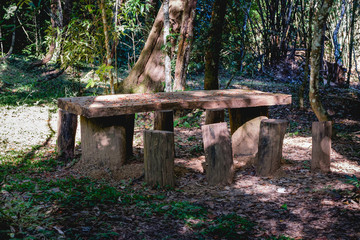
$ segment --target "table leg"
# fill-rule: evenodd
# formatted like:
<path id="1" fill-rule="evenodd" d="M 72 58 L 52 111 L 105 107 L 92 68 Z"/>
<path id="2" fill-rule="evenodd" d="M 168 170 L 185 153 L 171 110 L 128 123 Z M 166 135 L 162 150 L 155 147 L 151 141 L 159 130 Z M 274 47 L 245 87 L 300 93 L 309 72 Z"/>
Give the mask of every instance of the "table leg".
<path id="1" fill-rule="evenodd" d="M 174 116 L 173 118 L 174 112 L 171 110 L 164 110 L 160 111 L 155 111 L 154 114 L 154 130 L 158 130 L 174 132 Z"/>
<path id="2" fill-rule="evenodd" d="M 122 116 L 118 116 L 95 118 L 86 118 L 82 116 L 80 117 L 81 129 L 81 136 L 82 158 L 84 164 L 88 164 L 98 166 L 103 168 L 107 168 L 111 171 L 115 171 L 125 163 L 128 156 L 129 143 L 126 143 L 133 139 L 129 131 L 127 129 L 131 122 L 131 116 L 123 115 Z M 132 148 L 132 141 L 131 146 Z"/>
<path id="3" fill-rule="evenodd" d="M 240 127 L 245 123 L 250 120 L 260 116 L 264 116 L 268 117 L 268 107 L 266 106 L 262 106 L 260 107 L 239 108 L 237 108 L 229 109 L 229 115 L 230 123 L 231 135 Z"/>
<path id="4" fill-rule="evenodd" d="M 74 158 L 75 137 L 76 133 L 77 125 L 77 115 L 73 114 L 61 109 L 59 109 L 58 113 L 58 117 L 57 146 L 58 156 L 61 158 L 66 159 L 70 159 Z"/>

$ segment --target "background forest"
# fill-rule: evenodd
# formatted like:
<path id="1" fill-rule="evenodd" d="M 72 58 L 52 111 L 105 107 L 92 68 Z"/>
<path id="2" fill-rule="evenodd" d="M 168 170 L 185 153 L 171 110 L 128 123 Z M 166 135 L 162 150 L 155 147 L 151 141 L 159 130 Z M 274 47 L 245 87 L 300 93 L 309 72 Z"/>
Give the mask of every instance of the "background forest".
<path id="1" fill-rule="evenodd" d="M 113 81 L 119 84 L 126 77 L 137 61 L 148 37 L 162 2 L 156 1 L 125 0 L 109 1 L 45 1 L 5 1 L 0 10 L 1 21 L 0 36 L 1 59 L 20 56 L 30 64 L 30 69 L 52 64 L 44 72 L 40 81 L 52 79 L 66 70 L 81 73 L 93 69 L 97 76 L 87 78 L 88 87 L 94 87 L 97 81 L 109 84 Z M 306 53 L 310 54 L 316 18 L 321 9 L 322 1 L 279 1 L 229 1 L 225 3 L 210 1 L 171 1 L 170 6 L 170 32 L 167 45 L 161 46 L 160 51 L 168 51 L 171 58 L 174 83 L 174 89 L 184 88 L 184 83 L 180 83 L 176 67 L 180 68 L 178 60 L 187 50 L 187 63 L 183 65 L 184 71 L 193 74 L 204 72 L 206 61 L 204 57 L 211 49 L 206 43 L 214 34 L 210 30 L 212 14 L 221 15 L 214 6 L 222 4 L 224 19 L 217 30 L 220 34 L 220 68 L 233 76 L 253 76 L 259 73 L 276 79 L 278 72 L 288 76 L 295 84 L 306 83 L 309 70 L 309 57 Z M 357 67 L 359 52 L 358 41 L 359 37 L 358 8 L 358 1 L 331 1 L 333 6 L 325 10 L 329 13 L 326 23 L 322 28 L 323 35 L 321 41 L 321 76 L 330 74 L 329 78 L 337 84 L 357 83 L 359 78 Z M 184 39 L 189 42 L 183 47 Z"/>
<path id="2" fill-rule="evenodd" d="M 0 239 L 360 239 L 360 234 L 360 47 L 360 10 L 358 0 L 78 0 L 1 0 L 0 8 Z M 115 177 L 103 169 L 91 173 L 77 164 L 81 155 L 79 130 L 77 136 L 75 159 L 60 159 L 56 150 L 57 98 L 122 93 L 223 89 L 227 88 L 254 89 L 269 92 L 292 94 L 292 105 L 270 107 L 269 118 L 286 119 L 290 122 L 285 138 L 283 149 L 283 175 L 272 178 L 258 178 L 250 162 L 235 159 L 237 171 L 232 186 L 210 187 L 206 181 L 201 164 L 205 161 L 200 127 L 208 116 L 201 110 L 179 112 L 174 120 L 176 157 L 175 162 L 176 187 L 172 189 L 149 188 L 143 180 L 142 130 L 151 128 L 153 113 L 140 113 L 135 116 L 134 156 Z M 331 163 L 331 174 L 311 173 L 311 122 L 332 120 L 333 128 Z M 225 117 L 228 121 L 229 113 L 225 111 Z"/>

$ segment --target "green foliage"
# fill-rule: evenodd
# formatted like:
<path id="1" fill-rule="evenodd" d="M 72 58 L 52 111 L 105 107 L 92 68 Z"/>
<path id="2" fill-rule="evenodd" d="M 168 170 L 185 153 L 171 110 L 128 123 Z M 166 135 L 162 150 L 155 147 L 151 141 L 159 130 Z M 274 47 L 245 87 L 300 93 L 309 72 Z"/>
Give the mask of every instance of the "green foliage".
<path id="1" fill-rule="evenodd" d="M 295 240 L 292 238 L 281 235 L 279 236 L 273 236 L 269 238 L 266 239 L 268 240 Z"/>
<path id="2" fill-rule="evenodd" d="M 200 228 L 204 228 L 200 232 L 200 239 L 202 238 L 209 237 L 213 239 L 248 239 L 253 229 L 254 225 L 253 223 L 246 219 L 241 217 L 236 214 L 230 214 L 224 215 L 218 217 L 210 222 L 208 226 L 204 225 L 204 223 L 201 223 L 194 226 L 195 229 Z"/>
<path id="3" fill-rule="evenodd" d="M 175 120 L 174 121 L 174 127 L 186 127 L 184 128 L 199 127 L 200 125 L 200 119 L 203 112 L 204 111 L 195 111 L 190 113 Z"/>
<path id="4" fill-rule="evenodd" d="M 175 202 L 156 204 L 150 205 L 150 208 L 152 208 L 154 213 L 163 214 L 166 218 L 170 217 L 178 219 L 194 219 L 201 218 L 205 216 L 207 212 L 204 208 L 198 205 L 192 204 L 191 203 L 186 201 L 182 202 L 177 202 L 173 201 Z"/>
<path id="5" fill-rule="evenodd" d="M 352 177 L 348 176 L 346 176 L 347 182 L 351 184 L 357 188 L 360 188 L 360 180 L 358 179 L 357 178 L 354 174 Z"/>

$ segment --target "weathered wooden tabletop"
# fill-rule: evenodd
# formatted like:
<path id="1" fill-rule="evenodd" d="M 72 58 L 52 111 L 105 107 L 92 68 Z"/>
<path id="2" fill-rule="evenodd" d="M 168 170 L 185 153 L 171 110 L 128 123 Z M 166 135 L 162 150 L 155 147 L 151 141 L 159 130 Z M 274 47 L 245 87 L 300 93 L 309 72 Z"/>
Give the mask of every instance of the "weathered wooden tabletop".
<path id="1" fill-rule="evenodd" d="M 194 91 L 172 92 L 165 92 L 141 94 L 125 94 L 98 96 L 82 97 L 62 98 L 58 99 L 58 107 L 76 115 L 81 115 L 87 118 L 102 117 L 129 114 L 157 110 L 195 109 L 214 109 L 237 108 L 241 108 L 265 106 L 282 105 L 291 104 L 291 95 L 270 93 L 252 90 L 234 89 L 226 90 L 206 90 Z"/>

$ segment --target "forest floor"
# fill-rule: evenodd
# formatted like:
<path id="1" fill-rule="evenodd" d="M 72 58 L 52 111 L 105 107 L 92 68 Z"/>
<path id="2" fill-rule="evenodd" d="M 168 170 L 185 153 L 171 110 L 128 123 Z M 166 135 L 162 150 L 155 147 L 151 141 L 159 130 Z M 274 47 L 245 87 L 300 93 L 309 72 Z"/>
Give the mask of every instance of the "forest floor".
<path id="1" fill-rule="evenodd" d="M 102 170 L 89 172 L 78 164 L 81 154 L 79 133 L 77 137 L 76 158 L 69 162 L 57 160 L 55 145 L 57 126 L 57 115 L 56 98 L 64 96 L 74 96 L 79 89 L 77 83 L 69 81 L 70 74 L 49 83 L 36 83 L 37 72 L 28 72 L 22 62 L 14 60 L 0 66 L 0 239 L 16 238 L 21 239 L 360 239 L 360 92 L 355 84 L 351 90 L 336 87 L 322 88 L 323 102 L 334 123 L 335 135 L 332 140 L 331 174 L 310 173 L 311 149 L 311 123 L 317 120 L 310 108 L 301 111 L 297 107 L 297 91 L 299 83 L 281 78 L 271 79 L 257 77 L 251 79 L 236 77 L 232 80 L 232 88 L 248 88 L 271 92 L 281 92 L 293 95 L 293 104 L 289 106 L 279 106 L 270 108 L 270 118 L 288 119 L 290 123 L 283 145 L 283 174 L 269 178 L 257 177 L 252 164 L 241 159 L 235 159 L 237 169 L 232 185 L 220 187 L 212 187 L 207 184 L 201 164 L 205 161 L 200 127 L 204 121 L 204 112 L 199 110 L 188 112 L 175 121 L 175 134 L 176 154 L 175 165 L 176 187 L 172 189 L 149 188 L 143 178 L 142 130 L 152 128 L 152 113 L 137 114 L 133 158 L 115 177 Z M 202 88 L 201 75 L 189 79 L 190 89 Z M 222 77 L 222 85 L 226 84 L 228 77 L 225 73 Z"/>

